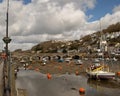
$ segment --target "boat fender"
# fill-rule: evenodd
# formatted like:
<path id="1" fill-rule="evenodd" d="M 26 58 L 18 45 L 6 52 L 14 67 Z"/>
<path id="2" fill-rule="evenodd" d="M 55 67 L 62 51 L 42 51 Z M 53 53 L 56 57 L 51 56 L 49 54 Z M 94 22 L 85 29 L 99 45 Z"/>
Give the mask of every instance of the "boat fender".
<path id="1" fill-rule="evenodd" d="M 74 73 L 77 75 L 79 75 L 79 72 L 77 71 Z"/>
<path id="2" fill-rule="evenodd" d="M 52 77 L 53 76 L 49 73 L 47 73 L 47 78 L 50 80 Z"/>

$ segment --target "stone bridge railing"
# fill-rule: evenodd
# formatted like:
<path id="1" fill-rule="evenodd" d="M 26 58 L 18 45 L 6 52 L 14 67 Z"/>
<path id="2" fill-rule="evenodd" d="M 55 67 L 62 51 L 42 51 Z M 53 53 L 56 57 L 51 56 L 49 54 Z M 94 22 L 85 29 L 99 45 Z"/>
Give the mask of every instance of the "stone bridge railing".
<path id="1" fill-rule="evenodd" d="M 5 70 L 4 66 L 5 68 L 4 64 L 5 66 L 4 61 L 5 60 L 1 61 L 0 62 L 0 96 L 17 96 L 17 93 L 15 83 L 14 69 L 14 64 L 10 64 L 10 69 L 11 67 L 10 74 L 10 92 L 11 93 L 7 94 L 5 92 L 6 87 L 5 89 L 6 85 L 6 84 L 5 80 L 7 79 L 8 81 L 8 78 L 5 79 L 5 71 L 4 68 Z"/>

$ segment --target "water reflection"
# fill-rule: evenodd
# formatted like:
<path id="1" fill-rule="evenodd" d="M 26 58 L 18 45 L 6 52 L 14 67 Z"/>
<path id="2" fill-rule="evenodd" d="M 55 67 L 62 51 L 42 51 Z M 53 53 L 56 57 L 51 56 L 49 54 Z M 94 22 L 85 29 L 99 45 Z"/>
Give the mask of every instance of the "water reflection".
<path id="1" fill-rule="evenodd" d="M 97 89 L 102 88 L 120 88 L 120 84 L 117 82 L 116 81 L 104 80 L 99 81 L 99 80 L 88 79 L 87 82 L 88 85 L 92 87 Z"/>
<path id="2" fill-rule="evenodd" d="M 27 90 L 28 94 L 28 96 L 119 96 L 120 93 L 119 88 L 120 90 L 120 86 L 116 83 L 109 81 L 96 81 L 88 79 L 84 76 L 77 76 L 74 74 L 68 75 L 70 74 L 59 75 L 61 74 L 53 75 L 52 74 L 52 79 L 48 80 L 46 76 L 46 74 L 43 74 L 38 72 L 27 70 L 26 71 L 22 70 L 20 71 L 19 71 L 17 80 L 16 81 L 17 88 L 22 88 Z M 85 88 L 85 94 L 81 95 L 79 93 L 79 89 L 80 87 Z"/>

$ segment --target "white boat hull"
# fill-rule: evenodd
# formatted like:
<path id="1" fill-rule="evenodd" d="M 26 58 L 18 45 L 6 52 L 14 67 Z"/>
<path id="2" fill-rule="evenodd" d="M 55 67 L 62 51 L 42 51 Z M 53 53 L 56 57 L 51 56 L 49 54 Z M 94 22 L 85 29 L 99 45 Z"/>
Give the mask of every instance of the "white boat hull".
<path id="1" fill-rule="evenodd" d="M 90 71 L 92 72 L 87 72 L 87 76 L 88 74 L 89 78 L 98 79 L 114 79 L 115 77 L 115 73 L 104 71 L 98 71 L 94 72 Z"/>

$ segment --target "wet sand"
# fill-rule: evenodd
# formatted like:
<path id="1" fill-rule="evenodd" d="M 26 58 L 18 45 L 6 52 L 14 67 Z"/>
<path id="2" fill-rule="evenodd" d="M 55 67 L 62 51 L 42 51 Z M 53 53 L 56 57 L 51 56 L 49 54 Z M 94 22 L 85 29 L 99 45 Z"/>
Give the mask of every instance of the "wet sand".
<path id="1" fill-rule="evenodd" d="M 44 65 L 41 61 L 37 62 L 35 62 L 35 61 L 30 64 L 27 68 L 31 70 L 35 70 L 45 74 L 47 73 L 56 74 L 66 74 L 64 73 L 72 74 L 76 74 L 77 71 L 77 74 L 82 75 L 84 75 L 85 77 L 86 73 L 86 68 L 88 68 L 92 63 L 92 61 L 90 60 L 84 61 L 86 60 L 81 61 L 84 63 L 81 65 L 76 65 L 74 61 L 75 60 L 71 60 L 68 64 L 68 62 L 62 62 L 52 61 L 48 61 L 47 64 Z M 110 71 L 115 72 L 116 72 L 120 71 L 120 63 L 119 61 L 115 62 L 107 61 L 106 64 L 110 67 Z"/>
<path id="2" fill-rule="evenodd" d="M 69 63 L 67 62 L 62 62 L 52 61 L 48 61 L 48 63 L 44 65 L 44 64 L 40 62 L 38 63 L 35 62 L 29 65 L 28 68 L 29 69 L 30 69 L 34 70 L 39 69 L 39 72 L 46 74 L 46 73 L 57 74 L 63 74 L 67 73 L 70 74 L 78 72 L 76 73 L 80 74 L 85 74 L 85 69 L 86 71 L 87 64 L 84 64 L 84 61 L 82 65 L 75 65 L 74 61 L 70 61 Z"/>
<path id="3" fill-rule="evenodd" d="M 115 83 L 116 82 L 101 81 L 94 81 L 89 79 L 84 76 L 72 74 L 66 74 L 60 75 L 56 74 L 52 74 L 52 78 L 49 80 L 46 75 L 47 74 L 42 74 L 42 73 L 31 70 L 25 70 L 21 69 L 18 73 L 18 78 L 16 80 L 16 87 L 21 89 L 25 89 L 26 90 L 28 95 L 26 96 L 119 96 L 120 93 L 119 88 L 120 90 L 120 85 Z M 79 92 L 79 88 L 83 88 L 85 89 L 85 93 L 84 95 L 80 95 Z"/>

